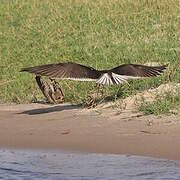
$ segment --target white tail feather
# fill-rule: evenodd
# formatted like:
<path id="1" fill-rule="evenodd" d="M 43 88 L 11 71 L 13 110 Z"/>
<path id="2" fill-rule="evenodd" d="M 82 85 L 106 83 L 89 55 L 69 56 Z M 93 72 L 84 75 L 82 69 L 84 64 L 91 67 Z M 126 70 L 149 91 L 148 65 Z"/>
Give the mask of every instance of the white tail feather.
<path id="1" fill-rule="evenodd" d="M 139 79 L 143 77 L 137 77 L 131 76 L 121 75 L 113 73 L 112 72 L 112 76 L 116 83 L 119 84 L 123 83 L 127 83 L 127 80 L 132 79 Z"/>
<path id="2" fill-rule="evenodd" d="M 107 85 L 113 85 L 113 82 L 111 78 L 108 74 L 109 73 L 106 73 L 102 75 L 96 82 L 100 84 Z"/>
<path id="3" fill-rule="evenodd" d="M 143 77 L 137 77 L 131 76 L 121 75 L 114 73 L 112 73 L 112 76 L 113 80 L 111 78 L 109 74 L 107 73 L 106 73 L 102 75 L 96 82 L 100 84 L 106 85 L 110 85 L 117 84 L 127 83 L 127 80 L 130 79 L 138 79 Z M 114 82 L 112 81 L 114 80 Z"/>

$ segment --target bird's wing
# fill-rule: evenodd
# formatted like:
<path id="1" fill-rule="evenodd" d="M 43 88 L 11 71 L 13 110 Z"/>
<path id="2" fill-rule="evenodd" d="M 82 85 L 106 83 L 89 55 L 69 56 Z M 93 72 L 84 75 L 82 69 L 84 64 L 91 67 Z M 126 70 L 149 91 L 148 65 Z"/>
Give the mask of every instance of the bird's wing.
<path id="1" fill-rule="evenodd" d="M 167 67 L 167 65 L 159 66 L 153 66 L 155 67 L 142 65 L 132 64 L 124 64 L 109 70 L 107 72 L 100 76 L 100 77 L 97 81 L 97 83 L 110 85 L 117 84 L 121 84 L 126 82 L 130 79 L 137 79 L 145 77 L 149 77 L 156 76 L 160 75 Z"/>
<path id="2" fill-rule="evenodd" d="M 164 71 L 167 67 L 167 65 L 159 66 L 149 66 L 133 64 L 124 64 L 110 70 L 112 73 L 113 78 L 116 83 L 117 84 L 118 84 L 122 83 L 127 82 L 128 79 L 137 79 L 145 77 L 148 77 L 157 76 L 164 72 Z"/>
<path id="3" fill-rule="evenodd" d="M 96 80 L 100 76 L 99 71 L 96 70 L 90 67 L 85 66 L 78 64 L 69 62 L 67 63 L 49 64 L 40 66 L 30 67 L 22 69 L 21 72 L 25 71 L 31 73 L 42 76 L 47 76 L 51 78 L 71 79 L 73 80 L 86 81 Z"/>
<path id="4" fill-rule="evenodd" d="M 135 77 L 146 77 L 157 76 L 164 72 L 164 71 L 167 67 L 167 65 L 157 66 L 149 66 L 133 64 L 125 64 L 121 65 L 117 67 L 110 70 L 113 73 L 120 75 Z"/>

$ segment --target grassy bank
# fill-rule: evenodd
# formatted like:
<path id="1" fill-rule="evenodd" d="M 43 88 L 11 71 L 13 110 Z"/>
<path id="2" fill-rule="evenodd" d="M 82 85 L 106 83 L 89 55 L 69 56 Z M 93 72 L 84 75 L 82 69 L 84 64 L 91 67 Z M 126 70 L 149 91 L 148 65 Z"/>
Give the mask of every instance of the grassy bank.
<path id="1" fill-rule="evenodd" d="M 170 92 L 166 93 L 162 96 L 156 97 L 156 100 L 150 103 L 148 102 L 144 103 L 143 101 L 139 108 L 140 111 L 144 112 L 145 116 L 146 115 L 154 114 L 159 115 L 163 113 L 169 113 L 178 114 L 180 107 L 180 91 L 177 91 L 177 93 L 173 94 Z"/>
<path id="2" fill-rule="evenodd" d="M 144 0 L 114 1 L 110 0 L 90 1 L 84 0 L 68 1 L 58 0 L 54 1 L 46 0 L 42 1 L 34 0 L 1 0 L 0 7 L 0 102 L 14 102 L 18 103 L 31 102 L 36 99 L 41 99 L 42 96 L 36 84 L 33 75 L 18 72 L 22 67 L 33 66 L 43 64 L 70 61 L 76 62 L 91 66 L 98 69 L 111 68 L 122 63 L 138 63 L 143 64 L 149 62 L 157 62 L 161 64 L 165 64 L 169 63 L 169 68 L 167 73 L 160 77 L 142 81 L 130 82 L 132 86 L 124 85 L 120 87 L 104 87 L 105 96 L 111 96 L 113 100 L 118 96 L 119 98 L 127 96 L 134 93 L 138 90 L 143 90 L 151 87 L 155 87 L 167 81 L 180 82 L 180 7 L 180 1 L 172 0 L 166 0 L 150 1 Z M 78 103 L 85 101 L 87 96 L 96 89 L 93 83 L 62 81 L 59 83 L 62 85 L 66 95 L 65 100 Z M 119 88 L 124 91 L 118 91 Z M 169 80 L 168 73 L 171 77 Z"/>

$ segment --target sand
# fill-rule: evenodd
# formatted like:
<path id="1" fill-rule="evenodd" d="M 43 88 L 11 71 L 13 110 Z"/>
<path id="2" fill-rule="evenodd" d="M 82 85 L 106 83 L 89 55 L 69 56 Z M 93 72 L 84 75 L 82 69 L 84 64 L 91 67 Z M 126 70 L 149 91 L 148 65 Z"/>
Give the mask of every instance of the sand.
<path id="1" fill-rule="evenodd" d="M 30 104 L 12 105 L 2 104 L 0 107 L 0 148 L 47 149 L 53 149 L 68 150 L 86 152 L 107 153 L 124 154 L 150 156 L 154 157 L 178 160 L 180 160 L 180 115 L 174 115 L 158 117 L 153 115 L 147 116 L 143 115 L 135 109 L 128 109 L 121 111 L 118 107 L 114 108 L 110 107 L 98 107 L 95 109 L 84 109 L 80 107 L 69 104 L 56 105 Z"/>

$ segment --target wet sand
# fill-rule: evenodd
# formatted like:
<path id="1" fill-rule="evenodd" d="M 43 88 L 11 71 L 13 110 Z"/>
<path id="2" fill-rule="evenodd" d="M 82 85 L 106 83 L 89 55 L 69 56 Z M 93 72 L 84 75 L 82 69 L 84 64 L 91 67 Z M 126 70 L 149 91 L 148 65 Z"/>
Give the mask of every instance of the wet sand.
<path id="1" fill-rule="evenodd" d="M 89 109 L 83 109 L 77 106 L 73 106 L 69 104 L 57 105 L 54 106 L 38 104 L 20 105 L 4 105 L 0 105 L 0 148 L 48 149 L 67 150 L 85 152 L 104 153 L 125 154 L 149 156 L 169 159 L 180 160 L 180 117 L 177 115 L 159 117 L 153 116 L 142 116 L 142 114 L 136 111 L 132 112 L 126 111 L 122 112 L 117 109 L 107 108 Z"/>

